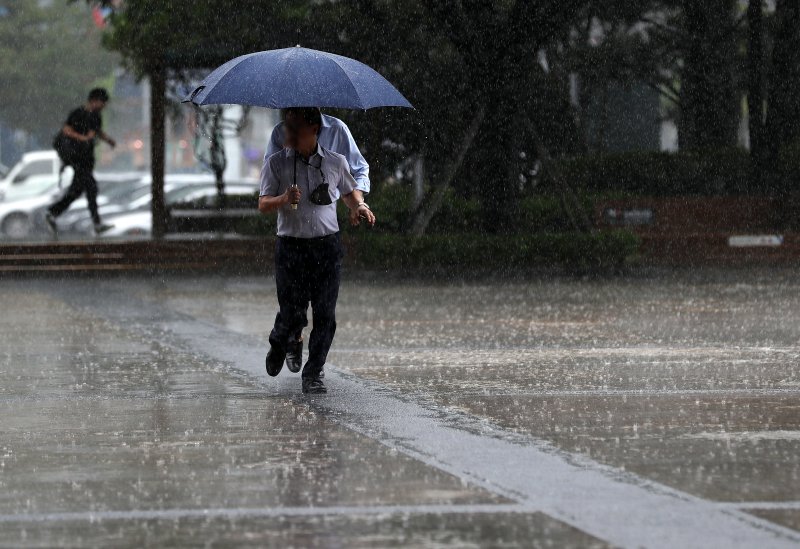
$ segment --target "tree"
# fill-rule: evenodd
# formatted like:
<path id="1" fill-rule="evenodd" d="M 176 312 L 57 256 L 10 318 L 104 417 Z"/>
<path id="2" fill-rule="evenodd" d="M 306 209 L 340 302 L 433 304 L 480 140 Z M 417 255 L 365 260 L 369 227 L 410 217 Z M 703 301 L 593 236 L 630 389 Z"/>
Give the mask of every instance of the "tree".
<path id="1" fill-rule="evenodd" d="M 760 176 L 764 162 L 765 144 L 764 140 L 765 84 L 764 26 L 763 22 L 764 14 L 763 0 L 749 0 L 747 12 L 748 32 L 747 67 L 748 97 L 748 117 L 751 163 L 750 187 L 758 189 L 761 185 Z"/>
<path id="2" fill-rule="evenodd" d="M 315 5 L 306 30 L 322 48 L 362 60 L 386 76 L 406 94 L 418 111 L 407 114 L 385 110 L 349 120 L 364 139 L 371 159 L 382 158 L 373 168 L 391 173 L 397 166 L 397 156 L 423 156 L 431 193 L 412 214 L 408 229 L 413 234 L 423 234 L 450 187 L 457 186 L 481 198 L 485 215 L 484 231 L 503 231 L 513 228 L 514 213 L 519 197 L 524 152 L 534 153 L 530 136 L 533 125 L 555 130 L 539 133 L 557 145 L 551 147 L 557 155 L 572 149 L 563 143 L 573 142 L 574 122 L 562 92 L 555 103 L 548 101 L 554 94 L 537 92 L 554 87 L 555 79 L 539 64 L 538 51 L 555 36 L 567 32 L 575 10 L 586 4 L 585 0 L 530 2 L 520 0 L 503 2 L 415 1 L 343 0 Z"/>
<path id="3" fill-rule="evenodd" d="M 217 205 L 220 209 L 225 207 L 224 181 L 223 176 L 227 163 L 224 142 L 225 137 L 240 135 L 246 124 L 249 111 L 249 107 L 244 107 L 240 116 L 236 119 L 224 117 L 224 109 L 220 104 L 203 109 L 196 106 L 195 111 L 195 122 L 197 129 L 195 133 L 194 152 L 198 161 L 214 173 L 216 182 L 218 195 Z"/>
<path id="4" fill-rule="evenodd" d="M 3 2 L 8 13 L 0 18 L 0 98 L 0 119 L 5 125 L 27 131 L 44 143 L 49 143 L 71 109 L 82 103 L 93 84 L 110 74 L 117 61 L 116 56 L 101 47 L 101 32 L 93 26 L 90 13 L 85 6 L 69 6 L 59 2 L 45 4 L 36 0 L 11 0 Z"/>
<path id="5" fill-rule="evenodd" d="M 296 33 L 289 21 L 295 18 L 302 18 L 307 3 L 299 0 L 283 2 L 264 2 L 260 0 L 240 0 L 233 4 L 212 0 L 195 0 L 191 2 L 165 2 L 161 0 L 127 0 L 123 3 L 112 0 L 86 0 L 91 4 L 96 4 L 112 8 L 109 29 L 104 38 L 105 45 L 121 54 L 125 65 L 140 77 L 149 77 L 151 86 L 151 152 L 153 236 L 159 238 L 165 235 L 168 217 L 163 195 L 165 138 L 164 121 L 167 86 L 170 80 L 188 79 L 196 70 L 213 68 L 232 58 L 245 53 L 285 45 L 288 38 Z"/>
<path id="6" fill-rule="evenodd" d="M 735 17 L 736 0 L 707 0 L 701 3 L 694 0 L 684 0 L 683 5 L 684 28 L 687 36 L 687 46 L 684 56 L 684 68 L 681 80 L 681 148 L 703 149 L 736 145 L 739 116 L 739 96 L 737 92 L 736 70 L 737 21 Z"/>
<path id="7" fill-rule="evenodd" d="M 768 154 L 770 158 L 775 159 L 782 148 L 800 141 L 800 96 L 797 92 L 800 88 L 800 2 L 793 0 L 778 0 L 775 13 L 776 25 L 771 59 L 772 63 L 769 81 L 768 109 L 767 116 Z"/>

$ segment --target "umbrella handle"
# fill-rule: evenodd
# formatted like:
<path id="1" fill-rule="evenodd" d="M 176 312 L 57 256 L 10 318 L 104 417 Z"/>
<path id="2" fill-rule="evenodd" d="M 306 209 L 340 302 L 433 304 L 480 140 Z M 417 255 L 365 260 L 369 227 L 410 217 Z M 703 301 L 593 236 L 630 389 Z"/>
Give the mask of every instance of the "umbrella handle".
<path id="1" fill-rule="evenodd" d="M 291 207 L 292 210 L 296 210 L 298 206 L 298 204 L 297 203 L 293 203 L 292 202 Z M 298 187 L 295 183 L 293 186 L 293 187 L 297 188 Z"/>

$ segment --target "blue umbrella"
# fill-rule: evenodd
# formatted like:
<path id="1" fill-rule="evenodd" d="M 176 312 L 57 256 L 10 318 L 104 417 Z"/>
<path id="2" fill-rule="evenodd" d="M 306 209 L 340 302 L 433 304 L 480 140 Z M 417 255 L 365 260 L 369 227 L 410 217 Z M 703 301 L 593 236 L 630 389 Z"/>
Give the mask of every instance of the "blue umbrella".
<path id="1" fill-rule="evenodd" d="M 342 56 L 298 47 L 252 53 L 230 60 L 213 71 L 184 101 L 198 105 L 231 104 L 258 106 L 278 109 L 294 107 L 323 107 L 365 110 L 370 108 L 391 106 L 413 108 L 406 98 L 380 74 L 361 62 Z"/>

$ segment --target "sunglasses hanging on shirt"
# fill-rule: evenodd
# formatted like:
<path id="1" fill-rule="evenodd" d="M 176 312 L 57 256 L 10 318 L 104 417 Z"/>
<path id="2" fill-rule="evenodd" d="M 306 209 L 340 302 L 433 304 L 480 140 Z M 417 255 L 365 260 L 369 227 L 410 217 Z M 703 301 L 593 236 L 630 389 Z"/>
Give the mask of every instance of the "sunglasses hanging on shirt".
<path id="1" fill-rule="evenodd" d="M 294 159 L 294 164 L 293 185 L 297 187 L 297 162 L 298 158 L 305 164 L 310 167 L 314 168 L 320 172 L 322 183 L 317 186 L 309 195 L 309 200 L 312 204 L 323 206 L 332 204 L 332 200 L 329 191 L 329 187 L 323 170 L 322 169 L 322 159 L 320 159 L 320 166 L 315 166 L 298 155 L 295 150 Z"/>

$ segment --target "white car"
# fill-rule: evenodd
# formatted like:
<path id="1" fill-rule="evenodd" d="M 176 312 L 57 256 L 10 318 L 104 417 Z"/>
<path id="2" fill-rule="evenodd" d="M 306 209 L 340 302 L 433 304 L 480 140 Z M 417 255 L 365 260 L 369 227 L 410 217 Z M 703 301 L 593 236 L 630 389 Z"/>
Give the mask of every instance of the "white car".
<path id="1" fill-rule="evenodd" d="M 0 182 L 0 200 L 10 200 L 31 197 L 42 193 L 48 185 L 57 185 L 60 175 L 64 181 L 70 181 L 72 177 L 72 168 L 67 167 L 61 175 L 61 163 L 57 153 L 53 150 L 26 152 L 19 161 Z"/>
<path id="2" fill-rule="evenodd" d="M 46 208 L 60 198 L 65 191 L 69 181 L 60 190 L 57 182 L 53 182 L 50 174 L 41 176 L 31 176 L 26 187 L 30 188 L 35 187 L 43 189 L 34 196 L 17 196 L 15 188 L 9 192 L 8 199 L 0 203 L 0 235 L 5 238 L 18 239 L 26 238 L 35 232 L 37 228 L 43 228 L 41 222 Z M 109 203 L 109 198 L 103 193 L 104 189 L 118 185 L 130 185 L 130 175 L 124 176 L 120 174 L 109 174 L 108 179 L 99 174 L 96 177 L 100 191 L 97 198 L 98 207 L 102 208 Z M 67 212 L 82 211 L 88 212 L 88 203 L 85 196 L 81 197 L 71 204 Z"/>
<path id="3" fill-rule="evenodd" d="M 61 195 L 58 189 L 48 191 L 36 196 L 10 201 L 0 202 L 0 232 L 5 238 L 18 239 L 29 237 L 36 227 L 36 213 L 54 203 Z M 72 208 L 89 208 L 85 197 L 81 197 L 73 203 Z M 104 203 L 105 198 L 98 196 L 98 204 Z"/>
<path id="4" fill-rule="evenodd" d="M 150 208 L 152 179 L 150 175 L 145 175 L 129 186 L 130 192 L 109 193 L 110 200 L 105 204 L 98 207 L 100 216 L 104 221 L 110 216 L 121 214 L 133 213 Z M 164 178 L 164 186 L 165 198 L 169 198 L 170 194 L 178 189 L 198 185 L 206 186 L 214 184 L 215 178 L 208 174 L 166 174 Z M 93 228 L 88 211 L 71 208 L 58 219 L 59 230 L 68 232 L 91 233 Z"/>
<path id="5" fill-rule="evenodd" d="M 127 213 L 105 217 L 102 221 L 114 226 L 109 230 L 103 233 L 102 237 L 115 237 L 150 236 L 152 227 L 152 215 L 149 202 L 146 207 Z M 217 194 L 216 186 L 212 184 L 190 185 L 175 188 L 170 191 L 165 191 L 165 201 L 168 206 L 180 202 L 202 201 L 204 199 L 210 200 L 215 198 Z M 258 188 L 258 183 L 228 183 L 225 187 L 226 194 L 232 195 L 254 193 Z M 83 230 L 87 230 L 91 227 L 87 224 Z"/>

